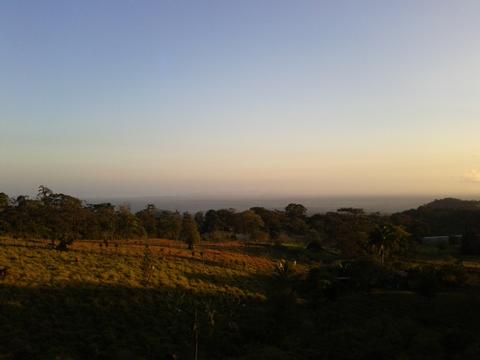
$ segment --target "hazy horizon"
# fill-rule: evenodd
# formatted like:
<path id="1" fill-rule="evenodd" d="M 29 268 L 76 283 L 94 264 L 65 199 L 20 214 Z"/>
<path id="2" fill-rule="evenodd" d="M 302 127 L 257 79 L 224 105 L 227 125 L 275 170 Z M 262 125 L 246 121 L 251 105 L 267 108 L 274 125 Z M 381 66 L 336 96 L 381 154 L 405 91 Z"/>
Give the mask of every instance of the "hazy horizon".
<path id="1" fill-rule="evenodd" d="M 310 214 L 337 210 L 342 207 L 350 207 L 361 208 L 368 212 L 392 213 L 412 209 L 438 199 L 453 198 L 464 200 L 480 200 L 480 194 L 353 194 L 304 195 L 286 194 L 251 194 L 242 196 L 234 194 L 190 194 L 186 193 L 161 195 L 132 195 L 92 196 L 73 192 L 68 194 L 76 197 L 89 204 L 109 202 L 115 205 L 127 205 L 135 212 L 144 208 L 149 204 L 153 204 L 160 210 L 173 210 L 193 212 L 231 208 L 240 211 L 256 206 L 272 209 L 283 210 L 289 203 L 300 203 L 306 206 Z M 20 195 L 25 195 L 35 199 L 37 191 L 32 190 L 31 192 L 7 194 L 13 198 Z M 50 189 L 55 192 L 62 192 L 57 189 Z"/>
<path id="2" fill-rule="evenodd" d="M 480 102 L 480 16 L 480 2 L 472 1 L 275 1 L 224 2 L 220 1 L 85 1 L 73 3 L 56 0 L 36 1 L 2 1 L 0 14 L 0 190 L 10 194 L 32 194 L 40 183 L 58 191 L 84 197 L 211 194 L 243 196 L 337 196 L 343 194 L 394 196 L 401 194 L 439 194 L 461 196 L 480 193 Z"/>
<path id="3" fill-rule="evenodd" d="M 153 204 L 160 210 L 173 210 L 193 212 L 231 208 L 241 211 L 257 206 L 273 209 L 282 210 L 290 203 L 300 203 L 306 207 L 309 213 L 322 213 L 336 210 L 343 207 L 361 208 L 368 212 L 394 213 L 415 208 L 435 200 L 444 198 L 449 196 L 360 196 L 347 196 L 343 195 L 335 196 L 253 196 L 249 197 L 227 196 L 206 196 L 170 195 L 168 196 L 111 197 L 103 197 L 83 198 L 89 203 L 110 202 L 116 205 L 129 205 L 132 211 L 138 211 L 145 208 L 147 204 Z M 480 200 L 480 196 L 454 196 L 463 200 Z"/>

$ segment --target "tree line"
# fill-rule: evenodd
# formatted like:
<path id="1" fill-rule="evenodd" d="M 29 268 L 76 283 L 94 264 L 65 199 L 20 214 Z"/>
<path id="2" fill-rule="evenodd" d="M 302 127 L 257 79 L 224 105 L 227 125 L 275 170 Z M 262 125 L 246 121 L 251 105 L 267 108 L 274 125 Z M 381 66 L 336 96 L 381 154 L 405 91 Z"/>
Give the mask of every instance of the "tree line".
<path id="1" fill-rule="evenodd" d="M 334 248 L 341 252 L 343 256 L 352 258 L 375 252 L 382 258 L 405 251 L 414 243 L 426 236 L 451 235 L 462 235 L 461 252 L 468 254 L 480 254 L 480 202 L 449 199 L 436 200 L 419 208 L 388 215 L 377 213 L 367 213 L 357 208 L 341 208 L 336 211 L 309 215 L 304 205 L 293 203 L 280 210 L 274 210 L 261 207 L 253 207 L 247 210 L 223 209 L 195 213 L 161 210 L 150 204 L 134 214 L 127 205 L 116 206 L 110 203 L 88 204 L 77 198 L 63 193 L 56 193 L 44 186 L 40 186 L 34 199 L 24 195 L 13 198 L 4 193 L 0 193 L 0 235 L 28 239 L 50 239 L 60 249 L 66 249 L 74 240 L 91 239 L 110 241 L 122 239 L 159 238 L 185 241 L 191 248 L 201 240 L 216 241 L 235 240 L 279 243 L 286 242 L 302 242 L 312 250 Z"/>
<path id="2" fill-rule="evenodd" d="M 4 193 L 0 193 L 0 235 L 11 236 L 15 238 L 42 239 L 51 239 L 53 244 L 57 243 L 57 249 L 66 250 L 70 244 L 76 240 L 89 239 L 97 239 L 105 242 L 122 239 L 134 239 L 159 236 L 171 239 L 183 239 L 188 242 L 197 242 L 200 238 L 195 221 L 189 213 L 170 212 L 166 211 L 158 212 L 151 204 L 144 210 L 134 214 L 127 205 L 114 206 L 110 203 L 88 204 L 72 196 L 60 193 L 56 193 L 44 186 L 40 186 L 36 197 L 32 199 L 26 196 L 19 196 L 13 200 Z"/>
<path id="3" fill-rule="evenodd" d="M 140 238 L 161 238 L 185 241 L 191 248 L 202 239 L 213 241 L 236 240 L 280 243 L 287 241 L 303 242 L 312 250 L 319 250 L 329 247 L 335 247 L 348 257 L 354 257 L 373 251 L 383 259 L 393 253 L 401 251 L 408 247 L 411 237 L 403 225 L 396 224 L 392 221 L 392 217 L 378 214 L 366 214 L 363 210 L 354 208 L 342 208 L 335 212 L 309 215 L 304 205 L 292 203 L 282 210 L 272 210 L 261 207 L 253 207 L 244 211 L 237 211 L 233 209 L 210 210 L 193 214 L 158 209 L 151 203 L 142 210 L 133 214 L 127 205 L 115 206 L 109 203 L 88 204 L 72 196 L 55 192 L 44 186 L 40 186 L 36 197 L 19 196 L 13 200 L 4 193 L 0 193 L 0 235 L 29 239 L 51 239 L 58 249 L 66 249 L 73 241 L 85 239 L 96 239 L 106 241 Z"/>

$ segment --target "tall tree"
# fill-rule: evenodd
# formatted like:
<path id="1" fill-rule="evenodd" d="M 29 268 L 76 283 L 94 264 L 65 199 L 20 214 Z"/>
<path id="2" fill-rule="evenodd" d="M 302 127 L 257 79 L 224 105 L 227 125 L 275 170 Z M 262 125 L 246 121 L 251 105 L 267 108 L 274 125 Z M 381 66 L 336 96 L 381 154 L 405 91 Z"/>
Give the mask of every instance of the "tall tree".
<path id="1" fill-rule="evenodd" d="M 192 215 L 187 212 L 183 214 L 181 234 L 181 239 L 188 244 L 188 248 L 192 250 L 194 249 L 194 245 L 200 242 L 201 239 L 196 222 Z"/>
<path id="2" fill-rule="evenodd" d="M 146 236 L 146 232 L 141 223 L 139 219 L 133 214 L 131 212 L 129 206 L 123 205 L 118 208 L 117 214 L 117 224 L 116 228 L 118 233 L 118 237 L 126 239 L 141 238 Z"/>
<path id="3" fill-rule="evenodd" d="M 10 202 L 8 195 L 2 192 L 1 194 L 0 192 L 0 235 L 7 233 L 10 229 L 10 225 L 8 219 L 8 213 Z"/>
<path id="4" fill-rule="evenodd" d="M 205 215 L 204 218 L 203 227 L 202 232 L 206 233 L 210 233 L 221 230 L 225 227 L 216 210 L 208 210 Z"/>
<path id="5" fill-rule="evenodd" d="M 100 239 L 106 241 L 113 240 L 115 236 L 116 232 L 116 227 L 117 223 L 116 218 L 115 207 L 110 203 L 102 203 L 98 204 L 89 205 L 90 212 L 92 216 L 89 225 L 89 233 L 87 237 L 95 239 Z"/>
<path id="6" fill-rule="evenodd" d="M 87 211 L 83 205 L 82 201 L 74 197 L 60 193 L 55 193 L 43 185 L 39 187 L 37 198 L 41 208 L 39 215 L 41 220 L 41 224 L 48 230 L 49 237 L 53 240 L 58 240 L 60 241 L 57 247 L 60 250 L 67 250 L 69 245 L 84 235 L 85 228 L 85 220 L 87 215 Z"/>
<path id="7" fill-rule="evenodd" d="M 166 211 L 162 211 L 158 214 L 157 221 L 157 231 L 159 237 L 174 240 L 178 240 L 180 236 L 182 225 L 182 218 L 181 214 L 177 211 L 173 212 L 164 210 Z"/>
<path id="8" fill-rule="evenodd" d="M 253 210 L 247 210 L 240 213 L 235 214 L 236 216 L 235 227 L 235 231 L 238 233 L 247 235 L 251 238 L 255 238 L 262 231 L 264 227 L 264 223 L 260 215 L 256 214 Z"/>
<path id="9" fill-rule="evenodd" d="M 10 200 L 7 194 L 6 194 L 2 192 L 0 194 L 0 211 L 2 211 L 6 209 L 10 204 Z"/>
<path id="10" fill-rule="evenodd" d="M 254 207 L 249 210 L 251 210 L 261 217 L 262 221 L 263 221 L 265 230 L 266 230 L 271 238 L 274 239 L 278 238 L 284 228 L 284 226 L 286 221 L 286 217 L 284 212 L 276 210 L 274 211 L 261 207 Z"/>
<path id="11" fill-rule="evenodd" d="M 153 238 L 157 236 L 157 222 L 156 218 L 157 212 L 155 205 L 151 204 L 147 204 L 146 208 L 136 213 L 136 214 L 147 233 L 148 237 Z"/>
<path id="12" fill-rule="evenodd" d="M 306 218 L 307 208 L 300 204 L 291 203 L 285 208 L 285 212 L 287 219 L 286 225 L 287 229 L 290 233 L 302 236 L 308 234 L 309 229 L 306 222 Z"/>
<path id="13" fill-rule="evenodd" d="M 287 205 L 285 209 L 285 211 L 286 215 L 292 218 L 302 218 L 306 216 L 307 211 L 306 207 L 300 204 L 292 203 L 288 205 Z"/>
<path id="14" fill-rule="evenodd" d="M 407 244 L 409 235 L 406 231 L 399 227 L 392 224 L 382 224 L 376 226 L 370 234 L 369 239 L 369 243 L 373 251 L 379 256 L 381 264 L 384 264 L 386 257 L 399 251 L 409 246 Z"/>
<path id="15" fill-rule="evenodd" d="M 203 212 L 201 211 L 199 211 L 195 213 L 194 218 L 197 224 L 197 226 L 200 232 L 203 232 L 203 229 L 205 217 Z"/>

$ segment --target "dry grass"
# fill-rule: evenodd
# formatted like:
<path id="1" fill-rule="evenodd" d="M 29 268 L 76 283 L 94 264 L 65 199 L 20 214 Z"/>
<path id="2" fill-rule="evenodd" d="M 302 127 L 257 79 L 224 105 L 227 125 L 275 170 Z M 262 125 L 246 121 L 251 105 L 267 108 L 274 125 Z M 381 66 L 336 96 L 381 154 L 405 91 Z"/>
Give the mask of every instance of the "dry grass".
<path id="1" fill-rule="evenodd" d="M 107 245 L 98 241 L 79 241 L 73 244 L 69 252 L 61 252 L 50 249 L 48 241 L 22 241 L 3 238 L 0 242 L 0 266 L 8 266 L 8 276 L 2 280 L 2 284 L 20 287 L 55 287 L 78 284 L 118 286 L 137 288 L 138 287 L 172 288 L 211 294 L 226 294 L 238 297 L 265 298 L 265 283 L 271 275 L 277 259 L 268 253 L 268 248 L 254 245 L 245 246 L 237 242 L 200 244 L 192 253 L 182 242 L 158 239 L 112 242 Z M 152 269 L 147 284 L 143 270 L 146 265 Z M 146 243 L 148 246 L 150 255 L 147 265 L 144 259 Z M 299 272 L 307 269 L 305 264 L 298 264 Z"/>
<path id="2" fill-rule="evenodd" d="M 98 241 L 78 241 L 67 253 L 50 249 L 48 241 L 23 241 L 0 238 L 0 267 L 8 266 L 8 274 L 0 282 L 0 359 L 151 359 L 172 358 L 172 353 L 183 359 L 191 358 L 193 321 L 198 317 L 200 359 L 220 359 L 231 358 L 254 359 L 265 358 L 308 359 L 327 354 L 332 358 L 387 358 L 392 354 L 399 354 L 401 358 L 423 358 L 426 353 L 433 355 L 428 358 L 442 358 L 443 339 L 449 339 L 452 329 L 473 339 L 479 332 L 478 297 L 462 290 L 443 293 L 427 300 L 410 291 L 381 291 L 347 294 L 334 301 L 322 301 L 316 310 L 302 300 L 288 310 L 292 319 L 277 316 L 277 307 L 265 300 L 276 263 L 281 257 L 297 261 L 297 272 L 305 272 L 319 260 L 309 261 L 309 254 L 299 247 L 275 247 L 258 244 L 243 244 L 236 242 L 199 244 L 193 253 L 181 242 L 156 239 L 144 241 L 123 241 L 106 245 Z M 403 259 L 410 267 L 418 266 L 427 261 L 435 265 L 439 258 Z M 274 347 L 283 331 L 288 331 L 288 347 Z M 467 263 L 469 274 L 476 273 L 479 262 L 472 258 Z M 476 286 L 480 279 L 474 278 Z"/>

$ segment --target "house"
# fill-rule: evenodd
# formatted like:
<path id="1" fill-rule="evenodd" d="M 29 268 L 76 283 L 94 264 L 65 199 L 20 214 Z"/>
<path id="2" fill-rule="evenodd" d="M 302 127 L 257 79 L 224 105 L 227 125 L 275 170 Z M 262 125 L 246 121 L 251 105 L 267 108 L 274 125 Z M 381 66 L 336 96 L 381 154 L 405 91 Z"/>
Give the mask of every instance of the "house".
<path id="1" fill-rule="evenodd" d="M 450 237 L 448 236 L 431 236 L 429 237 L 423 237 L 421 241 L 423 243 L 421 244 L 430 245 L 448 245 Z"/>

